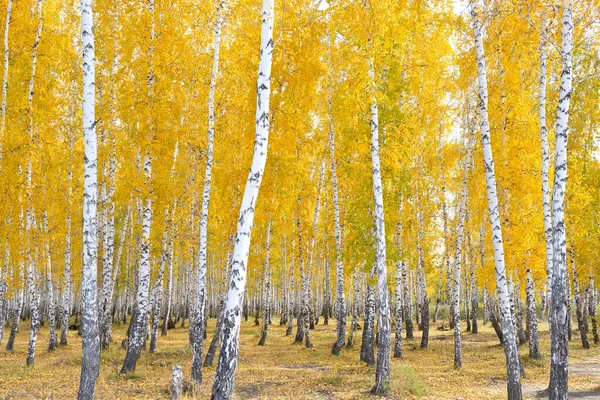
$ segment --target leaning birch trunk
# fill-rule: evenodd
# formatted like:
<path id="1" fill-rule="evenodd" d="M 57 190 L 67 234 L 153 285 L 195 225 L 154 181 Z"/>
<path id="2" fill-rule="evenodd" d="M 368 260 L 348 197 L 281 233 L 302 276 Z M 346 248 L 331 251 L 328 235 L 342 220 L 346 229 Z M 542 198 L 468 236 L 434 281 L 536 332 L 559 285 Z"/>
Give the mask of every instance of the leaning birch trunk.
<path id="1" fill-rule="evenodd" d="M 6 351 L 13 351 L 14 347 L 14 343 L 16 336 L 18 332 L 18 327 L 21 315 L 23 310 L 24 300 L 24 284 L 23 263 L 21 261 L 19 271 L 19 278 L 21 285 L 17 292 L 16 298 L 16 302 L 15 307 L 13 311 L 13 321 L 11 325 L 11 329 L 9 337 L 7 344 L 5 348 Z"/>
<path id="2" fill-rule="evenodd" d="M 136 297 L 137 308 L 132 318 L 131 327 L 128 337 L 128 343 L 126 355 L 120 373 L 124 374 L 134 372 L 144 344 L 149 317 L 150 305 L 150 249 L 151 243 L 150 239 L 152 218 L 152 202 L 150 190 L 152 171 L 152 156 L 149 148 L 143 158 L 143 169 L 145 177 L 143 196 L 142 217 L 142 231 L 140 243 L 138 277 Z M 154 24 L 154 0 L 149 0 L 148 5 L 149 16 L 151 20 L 150 43 L 148 50 L 148 57 L 150 66 L 147 81 L 147 96 L 152 102 L 154 79 L 154 73 L 152 65 L 154 50 L 155 29 Z M 150 116 L 148 130 L 153 130 Z"/>
<path id="3" fill-rule="evenodd" d="M 376 99 L 376 83 L 373 63 L 371 60 L 370 75 L 372 82 L 372 87 L 370 112 L 372 173 L 373 181 L 376 241 L 376 264 L 379 307 L 378 332 L 378 344 L 376 374 L 376 382 L 370 393 L 381 395 L 387 394 L 389 390 L 390 378 L 391 329 L 389 304 L 388 299 L 387 272 L 385 228 L 384 214 L 383 193 L 379 152 L 379 134 L 378 103 Z"/>
<path id="4" fill-rule="evenodd" d="M 221 0 L 217 5 L 216 16 L 216 21 L 214 29 L 213 62 L 210 81 L 208 100 L 208 121 L 206 161 L 200 223 L 200 238 L 198 280 L 198 290 L 197 302 L 193 305 L 194 313 L 193 323 L 190 329 L 190 336 L 192 340 L 192 380 L 197 383 L 202 382 L 202 349 L 204 334 L 203 329 L 206 317 L 204 308 L 206 293 L 207 247 L 207 234 L 213 162 L 214 149 L 215 115 L 214 107 L 216 83 L 219 71 L 219 57 L 222 25 L 225 1 Z"/>
<path id="5" fill-rule="evenodd" d="M 473 21 L 475 48 L 477 57 L 477 63 L 481 124 L 481 137 L 487 189 L 489 214 L 493 243 L 495 266 L 496 283 L 500 307 L 506 364 L 508 378 L 507 383 L 508 399 L 513 400 L 522 398 L 522 394 L 520 378 L 520 364 L 518 350 L 515 339 L 515 332 L 511 320 L 507 286 L 501 223 L 500 217 L 493 157 L 492 152 L 488 111 L 488 93 L 486 71 L 486 64 L 483 45 L 483 34 L 480 20 L 473 0 L 469 2 L 471 16 Z"/>
<path id="6" fill-rule="evenodd" d="M 539 92 L 539 111 L 540 131 L 541 153 L 541 176 L 542 198 L 546 254 L 547 300 L 551 305 L 552 289 L 553 256 L 552 221 L 550 203 L 550 192 L 548 175 L 549 155 L 549 148 L 547 136 L 546 109 L 547 56 L 546 49 L 546 28 L 544 19 L 542 19 L 540 41 L 540 69 Z"/>
<path id="7" fill-rule="evenodd" d="M 459 218 L 457 229 L 456 244 L 454 266 L 452 302 L 452 306 L 453 316 L 452 316 L 454 331 L 454 368 L 462 368 L 462 353 L 460 323 L 460 284 L 461 274 L 462 252 L 465 222 L 467 213 L 468 189 L 468 176 L 471 159 L 472 137 L 467 138 L 467 144 L 462 184 L 463 184 L 458 212 Z"/>
<path id="8" fill-rule="evenodd" d="M 564 209 L 564 199 L 566 190 L 567 170 L 567 152 L 570 100 L 572 92 L 572 59 L 573 35 L 572 4 L 570 0 L 563 0 L 562 28 L 561 32 L 562 44 L 561 53 L 562 65 L 561 83 L 559 93 L 559 102 L 557 108 L 555 135 L 555 163 L 552 205 L 553 257 L 551 312 L 551 365 L 549 395 L 549 399 L 568 399 L 568 321 L 567 314 L 568 310 L 567 283 L 566 240 Z"/>
<path id="9" fill-rule="evenodd" d="M 92 8 L 92 0 L 82 0 L 81 7 L 81 33 L 83 48 L 83 104 L 84 166 L 83 243 L 82 281 L 81 285 L 82 301 L 82 364 L 78 399 L 95 399 L 95 387 L 100 368 L 100 344 L 98 324 L 97 285 L 97 253 L 98 249 L 97 226 L 97 202 L 98 198 L 97 187 L 97 147 L 95 105 L 95 49 Z"/>
<path id="10" fill-rule="evenodd" d="M 538 338 L 538 325 L 536 311 L 534 284 L 531 274 L 531 270 L 527 269 L 526 286 L 526 296 L 527 318 L 529 328 L 528 330 L 529 352 L 530 357 L 536 359 L 540 359 L 541 357 Z"/>
<path id="11" fill-rule="evenodd" d="M 39 327 L 39 290 L 35 281 L 36 269 L 36 258 L 32 249 L 34 237 L 32 233 L 35 223 L 35 219 L 33 206 L 32 169 L 32 156 L 31 152 L 35 146 L 34 137 L 33 104 L 34 88 L 39 41 L 41 36 L 43 24 L 42 13 L 42 4 L 41 0 L 37 0 L 36 6 L 38 19 L 36 35 L 33 46 L 32 58 L 31 75 L 29 83 L 28 94 L 27 112 L 29 115 L 28 129 L 29 142 L 31 147 L 28 162 L 26 195 L 27 199 L 26 222 L 26 237 L 29 243 L 26 245 L 27 261 L 28 288 L 31 311 L 31 323 L 30 336 L 26 364 L 31 367 L 34 363 L 35 351 Z"/>
<path id="12" fill-rule="evenodd" d="M 267 156 L 270 120 L 269 111 L 271 71 L 273 51 L 273 30 L 274 8 L 273 0 L 263 0 L 260 58 L 257 85 L 256 133 L 253 158 L 241 206 L 233 255 L 230 280 L 225 307 L 221 349 L 219 356 L 219 361 L 212 390 L 212 398 L 216 400 L 225 399 L 231 399 L 233 395 L 235 372 L 237 367 L 241 319 L 242 311 L 241 307 L 245 292 L 248 256 L 257 198 L 265 168 Z"/>

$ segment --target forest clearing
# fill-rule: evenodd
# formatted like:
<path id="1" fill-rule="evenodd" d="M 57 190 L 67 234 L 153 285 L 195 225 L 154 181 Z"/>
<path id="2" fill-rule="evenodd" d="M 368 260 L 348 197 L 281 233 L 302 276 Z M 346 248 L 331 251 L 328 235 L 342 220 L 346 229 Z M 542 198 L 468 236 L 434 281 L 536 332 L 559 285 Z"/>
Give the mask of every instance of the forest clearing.
<path id="1" fill-rule="evenodd" d="M 361 399 L 367 397 L 374 368 L 358 361 L 360 345 L 336 358 L 330 354 L 330 344 L 335 338 L 335 325 L 316 324 L 312 337 L 314 348 L 308 349 L 294 342 L 293 336 L 285 336 L 285 326 L 280 326 L 276 317 L 269 343 L 266 347 L 257 346 L 261 331 L 251 320 L 243 323 L 241 334 L 240 362 L 236 380 L 235 399 Z M 429 349 L 419 349 L 420 335 L 405 343 L 404 358 L 392 360 L 392 377 L 390 399 L 502 399 L 506 397 L 504 357 L 496 335 L 488 324 L 480 329 L 478 334 L 464 333 L 464 364 L 461 370 L 454 369 L 450 362 L 452 358 L 452 331 L 432 331 Z M 116 346 L 102 353 L 102 364 L 96 395 L 101 399 L 159 399 L 168 397 L 171 381 L 171 365 L 182 364 L 185 376 L 190 368 L 191 356 L 187 329 L 178 327 L 169 331 L 156 354 L 144 354 L 135 373 L 128 375 L 118 374 L 125 351 Z M 29 369 L 18 361 L 26 355 L 26 342 L 18 343 L 14 353 L 0 355 L 0 391 L 6 399 L 75 398 L 77 393 L 78 382 L 72 378 L 79 373 L 80 345 L 76 332 L 69 332 L 69 338 L 73 343 L 57 352 L 40 352 L 35 369 Z M 600 397 L 600 346 L 585 351 L 572 341 L 570 393 L 573 399 L 596 399 Z M 524 357 L 527 378 L 523 382 L 525 399 L 547 398 L 549 347 L 547 324 L 540 324 L 541 331 L 540 341 L 543 357 L 540 361 Z M 211 386 L 201 385 L 194 394 L 186 393 L 182 398 L 209 398 Z M 126 337 L 125 326 L 119 324 L 114 331 L 114 339 L 117 344 Z M 213 338 L 216 320 L 209 320 L 208 338 Z M 205 369 L 206 381 L 214 379 L 214 367 Z M 40 342 L 47 342 L 48 329 L 40 329 Z"/>
<path id="2" fill-rule="evenodd" d="M 0 105 L 0 328 L 0 398 L 76 398 L 83 400 L 123 398 L 298 399 L 359 399 L 371 397 L 449 399 L 600 399 L 600 335 L 598 330 L 600 217 L 600 0 L 0 0 L 0 21 L 4 21 Z"/>

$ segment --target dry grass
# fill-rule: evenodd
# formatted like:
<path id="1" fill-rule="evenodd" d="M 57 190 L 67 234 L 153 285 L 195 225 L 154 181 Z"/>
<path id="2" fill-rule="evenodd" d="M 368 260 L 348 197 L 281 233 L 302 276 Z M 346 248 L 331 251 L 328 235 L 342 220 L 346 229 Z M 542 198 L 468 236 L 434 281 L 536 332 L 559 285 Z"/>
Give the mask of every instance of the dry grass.
<path id="1" fill-rule="evenodd" d="M 251 321 L 243 323 L 240 354 L 236 382 L 236 399 L 260 398 L 327 399 L 356 399 L 368 397 L 368 392 L 374 382 L 374 369 L 359 362 L 360 331 L 357 332 L 357 345 L 351 350 L 344 350 L 340 357 L 330 356 L 330 349 L 335 337 L 335 320 L 328 327 L 320 324 L 311 333 L 314 349 L 292 344 L 293 338 L 284 336 L 285 330 L 275 317 L 265 348 L 257 346 L 259 331 Z M 481 327 L 478 335 L 463 334 L 463 367 L 460 371 L 453 368 L 453 340 L 451 331 L 440 332 L 435 330 L 436 324 L 432 324 L 429 349 L 419 350 L 420 335 L 415 331 L 415 341 L 404 341 L 404 359 L 392 359 L 392 381 L 390 398 L 457 399 L 505 399 L 505 379 L 504 354 L 490 326 Z M 38 341 L 35 368 L 25 367 L 29 323 L 22 323 L 13 354 L 0 350 L 0 398 L 23 399 L 70 399 L 76 397 L 79 379 L 80 339 L 75 332 L 69 332 L 69 346 L 49 353 L 47 349 L 48 329 L 42 328 Z M 118 372 L 125 354 L 119 345 L 125 334 L 125 326 L 115 326 L 113 347 L 102 354 L 102 365 L 97 387 L 97 399 L 144 399 L 167 398 L 172 364 L 182 365 L 186 377 L 190 374 L 191 351 L 188 345 L 188 330 L 179 328 L 170 331 L 167 337 L 159 337 L 158 352 L 154 354 L 143 353 L 135 374 L 121 376 Z M 600 347 L 593 345 L 591 350 L 584 351 L 577 340 L 571 343 L 571 362 L 574 366 L 569 385 L 574 390 L 590 391 L 597 390 L 600 371 Z M 529 360 L 527 346 L 521 346 L 527 377 L 524 381 L 524 391 L 527 396 L 533 396 L 548 383 L 549 345 L 546 324 L 541 329 L 543 360 Z M 195 398 L 209 398 L 215 367 L 204 369 L 204 382 L 197 390 Z M 209 322 L 209 340 L 214 332 L 215 319 Z M 9 332 L 5 329 L 5 340 Z M 206 339 L 205 350 L 209 343 Z"/>

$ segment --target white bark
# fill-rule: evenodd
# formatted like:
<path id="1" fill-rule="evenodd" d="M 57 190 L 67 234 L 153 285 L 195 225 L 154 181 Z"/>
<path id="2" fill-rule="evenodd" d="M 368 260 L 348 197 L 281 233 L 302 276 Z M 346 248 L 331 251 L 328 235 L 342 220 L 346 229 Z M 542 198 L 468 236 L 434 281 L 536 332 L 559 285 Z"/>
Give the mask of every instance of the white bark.
<path id="1" fill-rule="evenodd" d="M 208 98 L 208 124 L 207 141 L 206 162 L 200 221 L 200 241 L 198 279 L 198 297 L 197 302 L 194 306 L 194 315 L 193 338 L 193 346 L 192 379 L 197 382 L 202 382 L 202 355 L 203 329 L 205 318 L 206 277 L 207 263 L 207 235 L 213 161 L 214 149 L 215 119 L 215 112 L 214 107 L 216 84 L 219 72 L 219 60 L 221 36 L 225 1 L 221 0 L 217 6 L 216 15 L 217 15 L 214 30 L 213 59 Z"/>
<path id="2" fill-rule="evenodd" d="M 372 87 L 370 113 L 372 173 L 373 183 L 376 241 L 376 264 L 379 307 L 377 364 L 376 371 L 376 383 L 372 390 L 372 394 L 386 394 L 389 389 L 391 371 L 390 366 L 391 338 L 390 313 L 388 298 L 386 249 L 383 192 L 379 151 L 379 132 L 378 103 L 376 97 L 374 66 L 371 61 L 370 70 L 370 77 L 372 81 Z"/>
<path id="3" fill-rule="evenodd" d="M 28 164 L 26 176 L 27 181 L 26 194 L 27 199 L 26 224 L 26 236 L 29 243 L 26 245 L 27 261 L 28 288 L 30 297 L 31 313 L 32 317 L 27 359 L 26 363 L 28 367 L 34 364 L 34 359 L 37 336 L 39 328 L 39 295 L 37 286 L 35 281 L 36 267 L 36 256 L 32 248 L 34 237 L 32 233 L 35 223 L 34 219 L 32 177 L 33 173 L 32 160 L 33 156 L 32 153 L 35 146 L 34 129 L 33 101 L 38 49 L 40 39 L 42 31 L 42 4 L 41 0 L 37 0 L 36 6 L 38 22 L 37 26 L 36 35 L 32 49 L 32 53 L 31 76 L 29 82 L 28 93 L 27 114 L 29 115 L 28 128 L 30 151 L 28 158 Z"/>
<path id="4" fill-rule="evenodd" d="M 47 267 L 46 271 L 47 277 L 47 286 L 48 308 L 49 336 L 49 351 L 53 351 L 57 344 L 57 340 L 55 330 L 56 319 L 55 310 L 55 302 L 52 275 L 52 267 L 50 245 L 49 240 L 47 237 L 45 246 L 47 261 Z M 48 219 L 46 211 L 44 211 L 44 220 L 45 234 L 48 235 Z"/>
<path id="5" fill-rule="evenodd" d="M 81 286 L 82 298 L 82 366 L 78 399 L 94 399 L 95 386 L 100 367 L 100 345 L 98 325 L 97 284 L 97 254 L 98 250 L 97 225 L 98 176 L 97 165 L 97 146 L 95 106 L 95 48 L 92 6 L 92 0 L 81 0 L 81 34 L 83 49 L 82 57 L 83 77 L 83 92 L 82 115 L 84 142 L 84 185 L 83 208 L 83 243 L 82 282 Z"/>
<path id="6" fill-rule="evenodd" d="M 2 99 L 0 109 L 0 161 L 2 160 L 3 154 L 3 145 L 6 127 L 6 118 L 8 83 L 10 54 L 9 41 L 9 31 L 11 20 L 12 0 L 7 0 L 7 6 L 4 35 L 4 64 L 2 86 Z"/>
<path id="7" fill-rule="evenodd" d="M 135 294 L 137 308 L 134 313 L 135 320 L 132 324 L 129 336 L 126 356 L 120 372 L 123 374 L 135 371 L 148 328 L 150 305 L 150 251 L 151 243 L 150 238 L 153 213 L 150 187 L 152 175 L 152 154 L 150 148 L 145 148 L 143 159 L 143 170 L 145 177 L 145 186 L 142 210 L 142 229 L 140 241 L 139 262 L 137 281 L 137 290 Z M 147 6 L 151 22 L 149 44 L 147 54 L 149 69 L 147 80 L 147 105 L 149 109 L 148 122 L 148 140 L 152 140 L 154 128 L 152 117 L 152 106 L 154 91 L 154 71 L 153 67 L 154 47 L 154 41 L 156 36 L 154 19 L 155 15 L 154 0 L 149 0 Z"/>
<path id="8" fill-rule="evenodd" d="M 266 165 L 270 122 L 269 104 L 270 100 L 271 69 L 274 43 L 273 36 L 274 4 L 273 0 L 263 0 L 260 56 L 257 86 L 256 131 L 253 159 L 240 209 L 240 216 L 238 220 L 237 232 L 232 261 L 231 276 L 224 313 L 224 322 L 219 360 L 212 392 L 212 398 L 216 400 L 223 399 L 231 399 L 233 395 L 234 379 L 238 358 L 238 345 L 242 311 L 242 303 L 244 296 L 246 281 L 248 256 L 257 198 Z"/>
<path id="9" fill-rule="evenodd" d="M 572 64 L 573 32 L 572 5 L 570 0 L 563 0 L 562 28 L 561 32 L 562 44 L 561 48 L 562 68 L 561 81 L 555 127 L 555 164 L 552 203 L 553 261 L 551 311 L 552 346 L 551 351 L 551 369 L 549 395 L 549 399 L 568 399 L 568 305 L 567 286 L 568 278 L 566 256 L 566 238 L 564 212 L 564 201 L 566 189 L 567 173 L 567 152 L 570 100 L 572 92 Z"/>
<path id="10" fill-rule="evenodd" d="M 329 138 L 329 144 L 332 179 L 334 218 L 335 235 L 336 245 L 336 299 L 334 311 L 337 325 L 337 339 L 332 348 L 332 354 L 339 355 L 341 348 L 345 345 L 346 325 L 346 304 L 344 295 L 345 285 L 344 267 L 342 258 L 343 254 L 342 236 L 340 218 L 339 195 L 337 172 L 337 164 L 335 152 L 335 135 L 333 115 L 333 89 L 331 79 L 329 76 L 328 100 Z M 332 42 L 331 35 L 329 35 L 329 47 L 331 52 Z"/>
<path id="11" fill-rule="evenodd" d="M 515 339 L 515 332 L 511 320 L 507 286 L 501 223 L 498 200 L 494 163 L 492 152 L 488 111 L 488 88 L 486 72 L 486 63 L 483 45 L 483 34 L 481 24 L 474 1 L 469 2 L 470 12 L 473 22 L 475 48 L 477 59 L 477 66 L 479 90 L 479 107 L 481 120 L 480 124 L 484 166 L 485 171 L 489 213 L 494 253 L 496 284 L 500 306 L 508 380 L 507 385 L 509 400 L 522 399 L 518 350 Z"/>
<path id="12" fill-rule="evenodd" d="M 546 82 L 547 64 L 546 41 L 546 29 L 545 22 L 542 18 L 540 41 L 540 69 L 539 92 L 539 113 L 540 131 L 541 153 L 541 176 L 542 198 L 544 227 L 546 256 L 547 292 L 547 300 L 550 301 L 552 292 L 552 269 L 553 253 L 552 230 L 552 225 L 550 205 L 550 192 L 548 176 L 549 160 L 549 148 L 547 136 L 546 111 Z"/>

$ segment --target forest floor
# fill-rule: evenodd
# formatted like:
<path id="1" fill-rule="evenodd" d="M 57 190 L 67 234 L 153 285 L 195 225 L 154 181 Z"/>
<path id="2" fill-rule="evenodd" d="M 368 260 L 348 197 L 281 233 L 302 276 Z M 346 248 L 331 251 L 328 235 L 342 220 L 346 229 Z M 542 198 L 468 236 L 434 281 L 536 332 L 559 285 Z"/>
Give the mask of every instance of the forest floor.
<path id="1" fill-rule="evenodd" d="M 354 399 L 369 398 L 368 392 L 374 382 L 375 368 L 359 362 L 361 330 L 356 332 L 354 349 L 343 349 L 340 357 L 331 356 L 330 350 L 335 338 L 335 321 L 331 319 L 329 325 L 318 324 L 310 336 L 315 348 L 309 349 L 293 343 L 293 337 L 285 337 L 285 327 L 279 326 L 279 318 L 275 317 L 265 347 L 258 346 L 259 328 L 251 321 L 243 322 L 240 344 L 240 356 L 236 378 L 235 399 Z M 428 349 L 419 349 L 420 333 L 415 329 L 415 339 L 404 343 L 404 358 L 391 360 L 392 376 L 390 399 L 506 399 L 504 354 L 490 325 L 480 326 L 478 334 L 463 333 L 463 369 L 453 369 L 453 331 L 437 331 L 438 323 L 432 323 Z M 71 399 L 76 397 L 80 373 L 81 341 L 76 332 L 69 331 L 69 345 L 51 353 L 47 351 L 48 327 L 40 330 L 34 368 L 26 368 L 25 363 L 30 322 L 22 322 L 15 344 L 15 351 L 9 354 L 3 349 L 10 330 L 5 329 L 4 342 L 0 351 L 0 399 Z M 125 355 L 119 344 L 125 337 L 126 326 L 114 326 L 114 342 L 110 349 L 102 353 L 101 369 L 96 391 L 98 399 L 147 399 L 168 398 L 172 365 L 182 365 L 185 378 L 190 376 L 191 350 L 188 344 L 188 330 L 180 328 L 169 330 L 168 335 L 158 339 L 158 350 L 155 354 L 143 353 L 134 374 L 122 375 L 118 373 Z M 589 350 L 583 350 L 575 331 L 570 350 L 570 380 L 571 398 L 600 399 L 600 346 L 595 345 Z M 548 328 L 546 322 L 540 326 L 542 361 L 528 358 L 528 345 L 520 347 L 527 376 L 522 382 L 525 398 L 543 398 L 549 377 L 549 341 Z M 196 394 L 184 398 L 209 399 L 215 368 L 204 368 L 204 383 L 196 389 Z M 215 328 L 215 319 L 210 319 L 208 339 L 204 341 L 206 352 Z"/>

